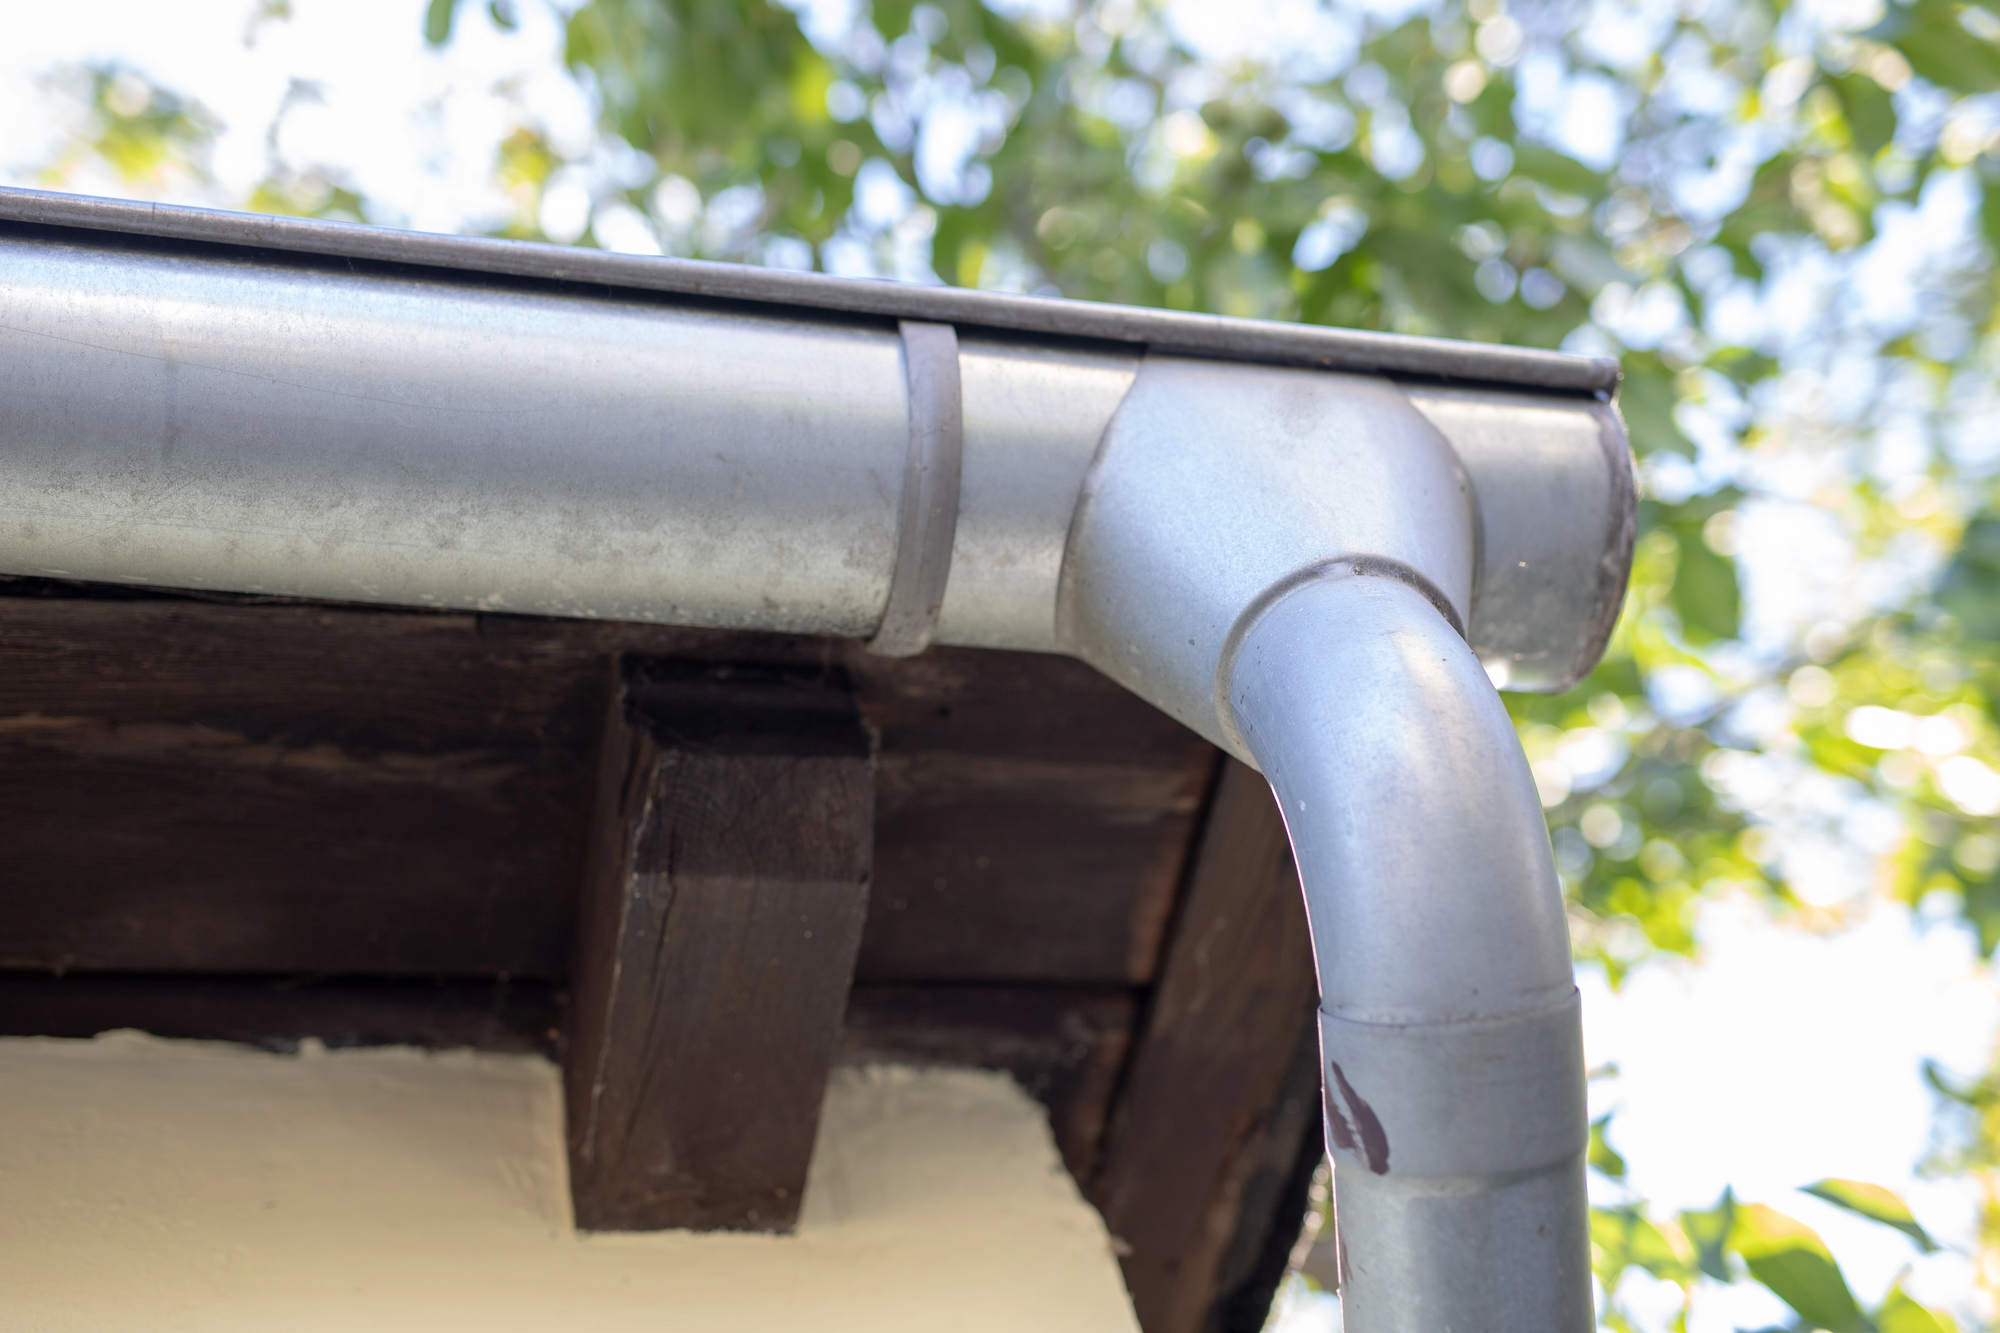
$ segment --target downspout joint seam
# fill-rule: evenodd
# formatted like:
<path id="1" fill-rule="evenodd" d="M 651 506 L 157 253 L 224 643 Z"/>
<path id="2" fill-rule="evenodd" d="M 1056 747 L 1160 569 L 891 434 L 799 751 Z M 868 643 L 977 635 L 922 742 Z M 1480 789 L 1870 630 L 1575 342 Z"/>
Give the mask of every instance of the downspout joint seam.
<path id="1" fill-rule="evenodd" d="M 1550 1096 L 1550 1089 L 1582 1086 L 1584 1079 L 1579 995 L 1574 988 L 1556 1004 L 1509 1016 L 1407 1024 L 1365 1022 L 1319 1010 L 1329 1152 L 1342 1162 L 1380 1176 L 1506 1178 L 1548 1170 L 1587 1148 L 1588 1124 L 1583 1099 Z"/>
<path id="2" fill-rule="evenodd" d="M 1323 580 L 1336 581 L 1352 577 L 1383 577 L 1409 586 L 1431 603 L 1462 640 L 1467 637 L 1466 625 L 1450 599 L 1430 580 L 1405 562 L 1386 557 L 1348 553 L 1313 562 L 1274 582 L 1245 606 L 1226 634 L 1217 660 L 1212 687 L 1218 725 L 1229 744 L 1241 755 L 1251 754 L 1251 748 L 1240 730 L 1230 698 L 1231 681 L 1240 650 L 1259 620 L 1281 600 L 1303 587 Z"/>

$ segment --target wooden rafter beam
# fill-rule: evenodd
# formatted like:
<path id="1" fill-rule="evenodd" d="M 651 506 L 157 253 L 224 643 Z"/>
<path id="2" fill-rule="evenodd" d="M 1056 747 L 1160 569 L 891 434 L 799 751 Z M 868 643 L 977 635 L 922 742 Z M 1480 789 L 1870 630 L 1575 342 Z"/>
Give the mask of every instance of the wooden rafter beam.
<path id="1" fill-rule="evenodd" d="M 598 1230 L 705 1229 L 787 1231 L 796 1223 L 828 1073 L 835 1058 L 867 905 L 873 834 L 873 747 L 842 678 L 830 673 L 656 667 L 630 662 L 615 690 L 601 754 L 599 799 L 585 882 L 564 1058 L 573 1203 L 578 1226 Z"/>

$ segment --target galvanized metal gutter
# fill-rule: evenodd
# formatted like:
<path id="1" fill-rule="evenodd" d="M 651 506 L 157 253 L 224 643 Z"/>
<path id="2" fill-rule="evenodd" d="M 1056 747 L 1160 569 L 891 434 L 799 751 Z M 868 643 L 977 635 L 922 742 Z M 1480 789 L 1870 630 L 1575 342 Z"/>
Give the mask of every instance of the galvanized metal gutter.
<path id="1" fill-rule="evenodd" d="M 339 223 L 0 188 L 0 221 L 115 232 L 130 235 L 557 281 L 848 314 L 871 315 L 1123 343 L 1269 363 L 1496 383 L 1566 392 L 1611 393 L 1619 381 L 1617 362 L 1536 350 L 937 287 L 849 279 L 714 262 L 632 256 L 558 245 L 412 232 Z"/>
<path id="2" fill-rule="evenodd" d="M 1328 1102 L 1352 1332 L 1590 1328 L 1583 1175 L 1582 1062 L 1559 890 L 1533 785 L 1493 687 L 1564 689 L 1597 661 L 1617 611 L 1632 550 L 1633 487 L 1610 363 L 1551 354 L 286 220 L 0 190 L 0 573 L 851 636 L 898 654 L 939 642 L 1076 654 L 1266 773 L 1283 808 L 1305 886 L 1321 977 Z"/>

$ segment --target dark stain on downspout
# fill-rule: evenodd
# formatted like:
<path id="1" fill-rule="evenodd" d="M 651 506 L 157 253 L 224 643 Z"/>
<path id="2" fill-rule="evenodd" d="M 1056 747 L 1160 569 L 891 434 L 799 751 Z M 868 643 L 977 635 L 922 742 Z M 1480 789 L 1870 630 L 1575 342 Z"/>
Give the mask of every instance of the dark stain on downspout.
<path id="1" fill-rule="evenodd" d="M 1390 1157 L 1390 1149 L 1385 1130 L 1371 1106 L 1357 1094 L 1337 1062 L 1328 1061 L 1328 1068 L 1343 1100 L 1353 1115 L 1354 1122 L 1351 1127 L 1340 1112 L 1329 1087 L 1327 1096 L 1328 1126 L 1337 1147 L 1353 1152 L 1358 1145 L 1371 1171 L 1379 1175 L 1387 1173 Z"/>
<path id="2" fill-rule="evenodd" d="M 1333 1085 L 1323 1080 L 1322 1087 L 1327 1129 L 1335 1147 L 1348 1152 L 1357 1152 L 1357 1144 L 1352 1126 L 1346 1121 L 1333 1094 Z"/>

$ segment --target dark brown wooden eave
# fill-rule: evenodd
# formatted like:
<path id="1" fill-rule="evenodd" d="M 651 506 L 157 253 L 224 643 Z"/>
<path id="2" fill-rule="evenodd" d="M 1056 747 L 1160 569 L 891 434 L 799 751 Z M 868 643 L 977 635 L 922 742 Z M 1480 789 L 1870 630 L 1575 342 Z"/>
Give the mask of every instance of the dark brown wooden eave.
<path id="1" fill-rule="evenodd" d="M 84 1035 L 116 1027 L 281 1046 L 312 1036 L 336 1045 L 397 1042 L 559 1053 L 602 728 L 617 659 L 753 664 L 843 673 L 876 746 L 873 875 L 837 1057 L 1005 1069 L 1047 1106 L 1062 1157 L 1114 1231 L 1146 1333 L 1207 1333 L 1260 1327 L 1319 1157 L 1310 960 L 1281 826 L 1260 781 L 1175 723 L 1072 660 L 1027 654 L 942 649 L 898 662 L 838 642 L 515 617 L 422 613 L 0 579 L 0 898 L 0 1034 Z"/>

